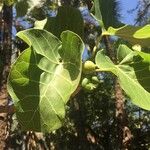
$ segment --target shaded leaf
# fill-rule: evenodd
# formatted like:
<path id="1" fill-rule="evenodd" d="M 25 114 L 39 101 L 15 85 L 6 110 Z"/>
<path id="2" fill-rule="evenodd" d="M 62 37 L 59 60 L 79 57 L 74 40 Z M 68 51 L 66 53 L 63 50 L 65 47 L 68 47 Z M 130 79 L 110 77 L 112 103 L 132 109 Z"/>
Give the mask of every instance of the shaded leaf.
<path id="1" fill-rule="evenodd" d="M 28 10 L 28 8 L 29 6 L 27 1 L 25 0 L 21 0 L 17 2 L 15 6 L 16 10 L 17 17 L 21 17 L 25 16 Z"/>
<path id="2" fill-rule="evenodd" d="M 84 26 L 83 19 L 79 10 L 78 9 L 66 6 L 62 7 L 61 6 L 58 10 L 58 13 L 56 17 L 51 17 L 47 18 L 47 22 L 44 27 L 44 29 L 45 29 L 52 33 L 59 38 L 61 33 L 63 32 L 61 31 L 69 30 L 74 32 L 79 35 L 79 36 L 83 38 L 83 34 L 84 28 L 83 28 Z"/>
<path id="3" fill-rule="evenodd" d="M 118 9 L 119 11 L 119 4 L 117 0 L 94 0 L 95 6 L 95 13 L 96 17 L 98 17 L 97 19 L 99 20 L 101 17 L 102 16 L 103 23 L 106 30 L 109 26 L 111 26 L 117 27 L 123 24 L 119 22 L 120 15 Z M 100 11 L 101 13 L 101 14 L 99 13 Z"/>
<path id="4" fill-rule="evenodd" d="M 102 17 L 100 7 L 100 1 L 98 0 L 94 0 L 95 13 L 95 17 L 99 20 L 102 20 Z"/>
<path id="5" fill-rule="evenodd" d="M 100 8 L 100 0 L 94 0 L 95 16 L 95 17 L 98 21 L 100 26 L 103 30 L 105 30 L 104 27 L 103 21 Z"/>
<path id="6" fill-rule="evenodd" d="M 62 42 L 50 33 L 44 30 L 34 29 L 18 32 L 18 36 L 28 44 L 29 48 L 24 51 L 13 65 L 8 79 L 8 90 L 14 102 L 16 108 L 16 112 L 17 118 L 22 127 L 23 130 L 32 130 L 36 131 L 49 132 L 59 128 L 62 125 L 65 114 L 65 105 L 69 99 L 72 93 L 74 92 L 78 85 L 80 80 L 82 63 L 81 58 L 82 53 L 84 48 L 82 40 L 74 33 L 70 31 L 66 31 L 61 34 L 61 38 Z"/>
<path id="7" fill-rule="evenodd" d="M 139 44 L 145 47 L 150 47 L 150 25 L 146 25 L 142 27 L 136 27 L 128 25 L 126 25 L 120 28 L 117 28 L 109 27 L 107 32 L 109 32 L 105 34 L 118 36 L 120 37 L 134 45 L 137 44 Z"/>
<path id="8" fill-rule="evenodd" d="M 110 60 L 110 58 L 105 55 L 103 51 L 99 51 L 97 54 L 96 59 L 96 63 L 99 68 L 103 71 L 109 71 L 116 75 L 118 77 L 120 84 L 123 89 L 131 99 L 132 102 L 136 105 L 144 109 L 150 110 L 150 54 L 145 54 L 147 53 L 133 51 L 128 54 L 124 59 L 130 55 L 130 61 L 132 57 L 132 61 L 128 64 L 124 63 L 116 65 Z M 122 60 L 122 61 L 126 62 L 123 60 Z"/>

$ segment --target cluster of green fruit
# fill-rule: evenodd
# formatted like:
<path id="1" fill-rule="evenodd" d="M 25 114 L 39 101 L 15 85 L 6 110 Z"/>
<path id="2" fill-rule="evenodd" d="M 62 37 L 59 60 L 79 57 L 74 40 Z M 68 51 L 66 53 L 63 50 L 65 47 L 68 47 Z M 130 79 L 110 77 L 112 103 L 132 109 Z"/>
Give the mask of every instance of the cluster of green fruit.
<path id="1" fill-rule="evenodd" d="M 82 70 L 83 68 L 83 73 L 84 73 L 86 77 L 84 78 L 83 79 L 81 83 L 81 85 L 83 88 L 83 89 L 87 91 L 91 91 L 95 89 L 96 87 L 97 89 L 97 87 L 100 82 L 100 81 L 97 76 L 92 76 L 92 75 L 96 70 L 96 63 L 95 65 L 92 61 L 88 60 L 87 61 L 83 63 L 83 67 Z"/>
<path id="2" fill-rule="evenodd" d="M 97 76 L 93 76 L 89 78 L 85 77 L 82 81 L 81 84 L 83 88 L 84 89 L 88 91 L 91 91 L 98 87 L 99 83 L 100 83 L 100 81 Z"/>

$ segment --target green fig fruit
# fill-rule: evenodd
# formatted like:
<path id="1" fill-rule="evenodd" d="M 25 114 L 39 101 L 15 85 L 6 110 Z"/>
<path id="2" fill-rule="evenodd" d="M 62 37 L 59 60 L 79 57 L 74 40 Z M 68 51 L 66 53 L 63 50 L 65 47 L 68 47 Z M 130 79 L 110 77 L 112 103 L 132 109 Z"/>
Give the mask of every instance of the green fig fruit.
<path id="1" fill-rule="evenodd" d="M 96 84 L 100 83 L 100 81 L 97 76 L 92 76 L 92 78 L 91 78 L 93 83 L 97 83 Z"/>
<path id="2" fill-rule="evenodd" d="M 89 79 L 88 78 L 84 78 L 82 81 L 81 85 L 83 86 L 81 87 L 85 87 L 89 82 Z"/>
<path id="3" fill-rule="evenodd" d="M 86 73 L 90 73 L 94 72 L 96 68 L 96 64 L 95 64 L 91 61 L 87 61 L 83 63 L 83 72 Z"/>
<path id="4" fill-rule="evenodd" d="M 96 85 L 92 83 L 89 83 L 85 85 L 84 89 L 88 91 L 90 91 L 94 90 L 97 86 Z"/>

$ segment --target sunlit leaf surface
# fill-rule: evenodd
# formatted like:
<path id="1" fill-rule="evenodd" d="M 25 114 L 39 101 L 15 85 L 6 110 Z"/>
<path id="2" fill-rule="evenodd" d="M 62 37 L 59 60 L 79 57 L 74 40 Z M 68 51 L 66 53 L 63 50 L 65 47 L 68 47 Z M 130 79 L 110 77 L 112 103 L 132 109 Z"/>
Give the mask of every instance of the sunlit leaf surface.
<path id="1" fill-rule="evenodd" d="M 150 47 L 150 25 L 146 25 L 142 27 L 138 27 L 127 25 L 120 28 L 116 28 L 110 27 L 108 29 L 108 33 L 109 35 L 113 35 L 118 36 L 126 40 L 132 44 L 139 44 L 145 47 Z"/>
<path id="2" fill-rule="evenodd" d="M 133 103 L 144 109 L 150 110 L 150 54 L 145 53 L 136 51 L 133 51 L 129 52 L 129 48 L 127 46 L 123 45 L 119 47 L 118 51 L 122 51 L 126 48 L 128 52 L 128 55 L 125 56 L 123 60 L 117 65 L 114 64 L 110 59 L 110 58 L 105 55 L 103 51 L 99 51 L 96 57 L 96 63 L 99 68 L 103 71 L 109 71 L 113 73 L 118 77 L 120 84 L 123 89 L 127 94 L 130 98 Z"/>
<path id="3" fill-rule="evenodd" d="M 65 114 L 65 105 L 69 99 L 72 93 L 74 92 L 78 85 L 80 80 L 82 63 L 81 59 L 82 53 L 84 48 L 82 40 L 74 33 L 70 31 L 66 31 L 61 34 L 61 41 L 53 35 L 45 30 L 33 29 L 18 32 L 18 36 L 26 42 L 30 47 L 24 51 L 13 65 L 8 79 L 8 90 L 14 102 L 16 108 L 16 112 L 18 120 L 21 125 L 23 130 L 30 130 L 48 132 L 58 129 L 62 125 Z"/>

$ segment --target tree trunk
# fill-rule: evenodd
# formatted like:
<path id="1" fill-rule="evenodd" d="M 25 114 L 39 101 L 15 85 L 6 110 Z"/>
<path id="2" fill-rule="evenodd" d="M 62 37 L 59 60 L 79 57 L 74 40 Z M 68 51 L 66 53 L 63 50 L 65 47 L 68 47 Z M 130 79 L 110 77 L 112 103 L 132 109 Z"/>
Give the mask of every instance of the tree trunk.
<path id="1" fill-rule="evenodd" d="M 12 37 L 11 31 L 12 33 L 12 7 L 9 7 L 4 5 L 0 20 L 1 21 L 0 30 L 1 37 L 0 42 L 0 56 L 3 64 L 0 73 L 0 106 L 7 106 L 9 102 L 8 100 L 8 96 L 6 84 L 8 75 L 11 62 L 11 55 L 12 39 L 11 35 Z M 2 149 L 6 148 L 6 140 L 8 136 L 9 132 L 8 118 L 8 113 L 0 113 L 0 150 L 4 150 Z"/>
<path id="2" fill-rule="evenodd" d="M 130 147 L 132 136 L 130 129 L 128 127 L 128 121 L 124 106 L 124 99 L 123 92 L 119 84 L 118 79 L 116 79 L 115 84 L 115 89 L 116 105 L 116 114 L 117 126 L 118 130 L 117 128 L 118 134 L 118 143 L 117 141 L 119 149 L 128 149 Z"/>
<path id="3" fill-rule="evenodd" d="M 115 81 L 114 84 L 114 88 L 116 104 L 115 107 L 116 105 L 116 112 L 117 128 L 118 133 L 117 136 L 118 136 L 117 141 L 118 148 L 122 150 L 122 149 L 126 149 L 125 150 L 129 148 L 131 143 L 132 135 L 130 129 L 128 127 L 128 119 L 125 111 L 124 104 L 124 96 L 123 91 L 119 83 L 118 78 L 115 77 L 114 80 Z M 107 53 L 107 54 L 113 62 L 115 64 L 117 63 L 117 59 L 115 54 L 112 48 L 111 47 L 110 43 L 109 38 L 108 36 L 104 36 L 104 42 L 106 47 Z"/>

